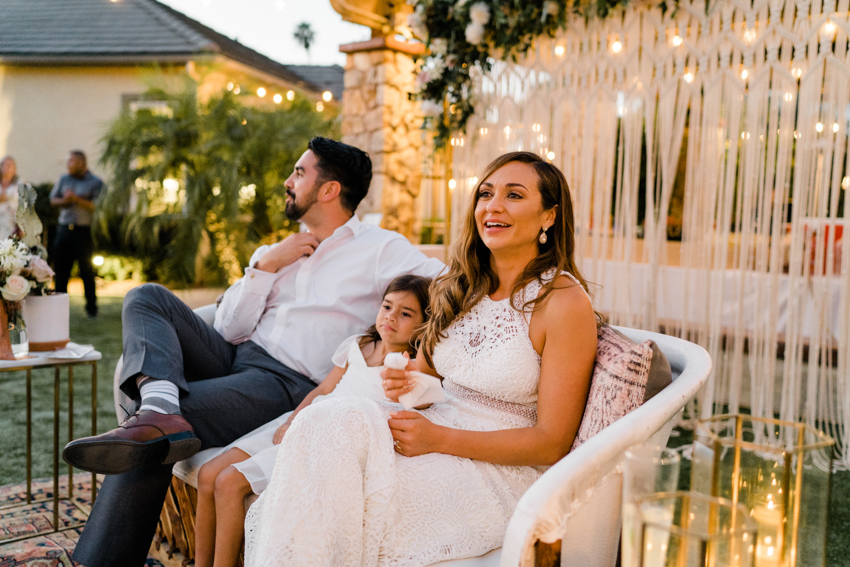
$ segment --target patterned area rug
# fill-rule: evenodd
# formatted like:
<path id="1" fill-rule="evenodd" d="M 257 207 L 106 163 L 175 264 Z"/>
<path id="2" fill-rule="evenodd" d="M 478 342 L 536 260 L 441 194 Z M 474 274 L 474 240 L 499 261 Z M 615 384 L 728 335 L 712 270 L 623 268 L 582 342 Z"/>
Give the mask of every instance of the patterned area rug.
<path id="1" fill-rule="evenodd" d="M 74 567 L 79 565 L 70 559 L 82 528 L 75 528 L 62 532 L 50 533 L 53 528 L 53 505 L 52 500 L 26 505 L 26 483 L 0 487 L 0 507 L 18 504 L 22 505 L 0 510 L 0 567 Z M 85 509 L 90 509 L 91 484 L 90 475 L 75 476 L 73 500 Z M 59 502 L 59 527 L 69 526 L 86 519 L 86 514 L 67 500 Z M 40 479 L 33 482 L 33 499 L 53 498 L 53 479 Z M 67 494 L 68 476 L 64 475 L 59 480 L 61 496 Z M 24 535 L 40 534 L 45 534 L 20 541 L 8 543 L 2 542 Z M 162 563 L 149 557 L 145 567 L 162 567 Z"/>

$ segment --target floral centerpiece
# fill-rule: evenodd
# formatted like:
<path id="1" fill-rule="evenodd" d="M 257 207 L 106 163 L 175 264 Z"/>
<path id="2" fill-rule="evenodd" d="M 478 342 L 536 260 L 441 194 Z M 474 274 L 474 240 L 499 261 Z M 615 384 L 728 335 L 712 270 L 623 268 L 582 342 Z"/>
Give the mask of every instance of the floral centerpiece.
<path id="1" fill-rule="evenodd" d="M 0 359 L 11 359 L 27 356 L 29 349 L 28 339 L 21 301 L 29 295 L 45 295 L 49 292 L 48 287 L 54 276 L 54 272 L 39 254 L 39 247 L 29 247 L 23 242 L 13 237 L 0 241 L 0 296 L 6 321 L 5 325 L 0 315 Z"/>
<path id="2" fill-rule="evenodd" d="M 28 294 L 39 295 L 46 295 L 48 291 L 48 286 L 54 277 L 54 273 L 47 263 L 38 253 L 16 238 L 8 238 L 0 243 L 0 293 L 4 302 L 18 302 L 24 299 Z"/>

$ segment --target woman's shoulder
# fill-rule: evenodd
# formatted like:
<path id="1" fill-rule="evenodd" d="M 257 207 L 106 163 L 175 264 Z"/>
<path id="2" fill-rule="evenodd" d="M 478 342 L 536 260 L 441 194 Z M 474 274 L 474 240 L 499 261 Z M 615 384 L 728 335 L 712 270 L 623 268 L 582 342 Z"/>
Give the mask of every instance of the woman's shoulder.
<path id="1" fill-rule="evenodd" d="M 565 315 L 576 316 L 588 315 L 595 320 L 595 316 L 591 300 L 585 289 L 573 275 L 568 272 L 564 271 L 554 277 L 554 283 L 551 291 L 541 306 L 541 311 L 561 318 Z"/>

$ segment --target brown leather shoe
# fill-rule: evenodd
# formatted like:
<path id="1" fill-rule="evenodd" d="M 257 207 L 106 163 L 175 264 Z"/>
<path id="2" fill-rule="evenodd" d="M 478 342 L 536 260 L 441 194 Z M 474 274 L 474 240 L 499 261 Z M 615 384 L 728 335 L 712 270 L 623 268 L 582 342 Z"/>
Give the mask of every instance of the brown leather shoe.
<path id="1" fill-rule="evenodd" d="M 65 447 L 62 455 L 65 462 L 83 470 L 104 474 L 120 474 L 146 464 L 158 462 L 169 464 L 188 458 L 200 450 L 201 442 L 194 434 L 192 426 L 180 415 L 168 415 L 148 410 L 143 410 L 130 415 L 118 428 L 100 435 L 74 440 Z"/>

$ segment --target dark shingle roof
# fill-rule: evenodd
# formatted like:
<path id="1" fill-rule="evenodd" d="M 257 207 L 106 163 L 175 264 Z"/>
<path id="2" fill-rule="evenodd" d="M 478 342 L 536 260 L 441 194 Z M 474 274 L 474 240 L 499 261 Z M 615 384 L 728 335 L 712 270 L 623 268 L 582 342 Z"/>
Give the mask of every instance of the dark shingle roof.
<path id="1" fill-rule="evenodd" d="M 0 62 L 24 64 L 91 64 L 169 62 L 187 61 L 197 56 L 219 54 L 294 84 L 300 84 L 306 89 L 318 92 L 330 89 L 315 84 L 305 76 L 291 71 L 285 66 L 154 0 L 0 0 Z"/>
<path id="2" fill-rule="evenodd" d="M 296 74 L 306 81 L 332 93 L 335 100 L 340 101 L 344 88 L 344 69 L 338 65 L 323 66 L 311 65 L 286 65 L 287 69 Z"/>

